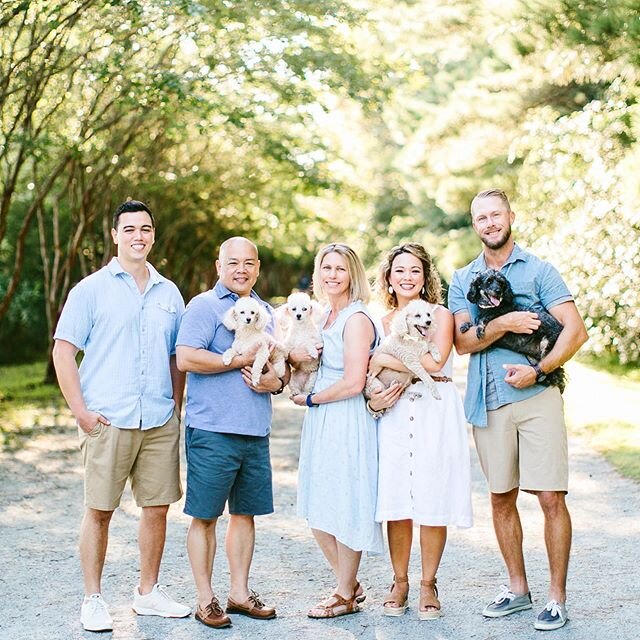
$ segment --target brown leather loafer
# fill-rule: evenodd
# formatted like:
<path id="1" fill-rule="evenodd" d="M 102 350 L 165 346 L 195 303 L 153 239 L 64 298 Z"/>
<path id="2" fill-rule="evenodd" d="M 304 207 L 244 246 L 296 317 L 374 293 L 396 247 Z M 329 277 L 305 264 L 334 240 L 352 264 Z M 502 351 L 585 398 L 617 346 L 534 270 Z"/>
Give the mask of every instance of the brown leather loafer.
<path id="1" fill-rule="evenodd" d="M 251 591 L 248 600 L 243 603 L 236 602 L 230 598 L 228 598 L 226 613 L 235 613 L 247 616 L 256 619 L 272 619 L 276 617 L 276 609 L 265 606 L 256 592 Z"/>
<path id="2" fill-rule="evenodd" d="M 220 605 L 218 599 L 214 596 L 209 604 L 204 607 L 198 606 L 195 613 L 195 619 L 207 626 L 215 628 L 223 628 L 231 626 L 231 619 L 225 614 Z"/>

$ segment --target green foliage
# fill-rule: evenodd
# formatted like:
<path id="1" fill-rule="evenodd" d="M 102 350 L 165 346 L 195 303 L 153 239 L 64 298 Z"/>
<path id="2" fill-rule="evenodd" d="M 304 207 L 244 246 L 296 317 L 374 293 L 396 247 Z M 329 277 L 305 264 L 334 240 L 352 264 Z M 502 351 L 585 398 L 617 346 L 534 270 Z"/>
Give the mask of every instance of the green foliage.
<path id="1" fill-rule="evenodd" d="M 314 251 L 324 242 L 342 239 L 354 245 L 373 273 L 381 254 L 399 241 L 418 240 L 433 254 L 445 280 L 481 248 L 469 226 L 468 205 L 475 192 L 493 185 L 508 190 L 517 211 L 517 240 L 553 262 L 570 284 L 589 327 L 591 352 L 631 363 L 640 360 L 638 277 L 638 104 L 640 33 L 636 0 L 534 0 L 422 0 L 418 1 L 258 0 L 254 2 L 201 0 L 7 1 L 0 12 L 0 360 L 29 358 L 46 343 L 70 286 L 111 258 L 110 214 L 126 196 L 149 201 L 158 219 L 158 234 L 151 260 L 180 286 L 186 298 L 213 284 L 216 249 L 224 238 L 242 233 L 261 245 L 263 295 L 284 295 L 310 273 Z"/>
<path id="2" fill-rule="evenodd" d="M 607 460 L 624 476 L 640 482 L 640 428 L 636 423 L 614 422 L 588 424 L 584 427 L 584 431 L 588 434 L 591 444 L 604 455 Z"/>

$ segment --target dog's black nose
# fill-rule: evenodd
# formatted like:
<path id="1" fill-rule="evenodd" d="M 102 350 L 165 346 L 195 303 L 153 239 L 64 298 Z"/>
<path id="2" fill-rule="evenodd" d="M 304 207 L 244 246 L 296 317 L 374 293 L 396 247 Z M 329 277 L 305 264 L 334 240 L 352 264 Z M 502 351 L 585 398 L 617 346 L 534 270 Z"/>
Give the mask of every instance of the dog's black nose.
<path id="1" fill-rule="evenodd" d="M 296 314 L 296 318 L 299 320 L 301 319 L 302 315 L 303 314 Z"/>

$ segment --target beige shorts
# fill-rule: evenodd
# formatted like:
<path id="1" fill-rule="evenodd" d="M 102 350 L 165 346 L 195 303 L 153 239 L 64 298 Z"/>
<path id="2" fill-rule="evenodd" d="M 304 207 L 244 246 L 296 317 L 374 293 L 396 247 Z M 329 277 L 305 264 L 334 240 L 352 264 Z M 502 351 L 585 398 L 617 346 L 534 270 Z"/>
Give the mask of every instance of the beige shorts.
<path id="1" fill-rule="evenodd" d="M 167 505 L 179 500 L 182 494 L 179 465 L 180 422 L 174 411 L 167 423 L 159 427 L 146 430 L 134 429 L 121 429 L 100 423 L 88 434 L 79 428 L 79 437 L 85 476 L 84 490 L 86 506 L 97 510 L 111 511 L 118 507 L 128 478 L 131 479 L 132 492 L 139 507 Z"/>
<path id="2" fill-rule="evenodd" d="M 542 392 L 523 401 L 512 403 L 488 412 L 488 426 L 484 428 L 474 427 L 473 432 L 480 463 L 492 493 L 505 493 L 517 487 L 525 491 L 568 491 L 568 449 L 562 397 L 557 387 L 549 387 Z"/>

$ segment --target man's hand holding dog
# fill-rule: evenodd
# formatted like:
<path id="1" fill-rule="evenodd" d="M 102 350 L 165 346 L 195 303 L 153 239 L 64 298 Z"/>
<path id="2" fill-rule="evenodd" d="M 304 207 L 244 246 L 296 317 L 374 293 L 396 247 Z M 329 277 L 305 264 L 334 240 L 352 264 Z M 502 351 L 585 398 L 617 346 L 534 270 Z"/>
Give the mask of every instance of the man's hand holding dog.
<path id="1" fill-rule="evenodd" d="M 505 378 L 505 382 L 516 388 L 521 389 L 533 385 L 536 381 L 537 375 L 532 366 L 519 364 L 504 364 L 503 367 L 507 372 Z"/>
<path id="2" fill-rule="evenodd" d="M 252 367 L 249 365 L 242 368 L 241 372 L 244 382 L 254 391 L 258 393 L 268 393 L 278 391 L 282 386 L 282 381 L 277 375 L 271 362 L 267 361 L 258 385 L 252 385 Z"/>
<path id="3" fill-rule="evenodd" d="M 513 311 L 490 321 L 500 328 L 501 331 L 525 334 L 530 334 L 537 330 L 540 326 L 541 322 L 538 316 L 535 312 L 525 311 Z"/>

